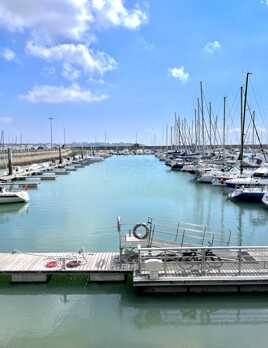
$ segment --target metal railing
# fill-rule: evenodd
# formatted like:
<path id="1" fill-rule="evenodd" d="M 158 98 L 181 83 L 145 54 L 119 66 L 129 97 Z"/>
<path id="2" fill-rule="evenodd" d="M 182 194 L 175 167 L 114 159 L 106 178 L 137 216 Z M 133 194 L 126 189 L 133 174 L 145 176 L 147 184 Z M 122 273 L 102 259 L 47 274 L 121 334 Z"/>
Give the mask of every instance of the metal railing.
<path id="1" fill-rule="evenodd" d="M 138 267 L 136 273 L 137 276 L 150 278 L 152 274 L 160 278 L 171 277 L 196 277 L 205 276 L 209 277 L 228 276 L 268 276 L 268 247 L 257 246 L 236 247 L 193 247 L 159 248 L 138 248 Z"/>

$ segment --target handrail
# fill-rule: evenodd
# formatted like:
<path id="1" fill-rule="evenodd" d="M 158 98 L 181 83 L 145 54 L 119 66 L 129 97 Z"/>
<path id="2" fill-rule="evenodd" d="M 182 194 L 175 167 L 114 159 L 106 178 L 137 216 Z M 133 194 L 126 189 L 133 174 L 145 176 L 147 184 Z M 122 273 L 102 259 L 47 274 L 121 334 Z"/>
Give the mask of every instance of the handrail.
<path id="1" fill-rule="evenodd" d="M 268 251 L 268 246 L 199 246 L 191 246 L 183 247 L 180 246 L 176 247 L 140 247 L 140 251 L 149 251 L 156 250 L 154 251 L 165 250 L 207 250 L 205 249 L 214 250 L 223 250 L 242 249 L 263 249 Z"/>

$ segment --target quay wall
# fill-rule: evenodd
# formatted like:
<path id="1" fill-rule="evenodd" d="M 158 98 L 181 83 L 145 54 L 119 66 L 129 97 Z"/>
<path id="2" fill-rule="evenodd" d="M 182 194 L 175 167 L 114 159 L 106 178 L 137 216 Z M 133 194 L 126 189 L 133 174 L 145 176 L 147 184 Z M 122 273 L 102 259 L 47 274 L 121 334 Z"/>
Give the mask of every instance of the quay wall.
<path id="1" fill-rule="evenodd" d="M 25 151 L 13 151 L 12 154 L 12 161 L 13 165 L 27 165 L 35 163 L 39 163 L 52 160 L 56 160 L 59 159 L 59 150 L 57 149 L 55 150 L 47 150 Z M 4 152 L 0 153 L 0 169 L 3 169 L 7 167 L 7 159 L 8 157 L 7 152 Z M 77 153 L 77 151 L 73 151 L 72 149 L 63 149 L 61 150 L 62 154 L 62 157 L 68 157 L 73 155 Z"/>

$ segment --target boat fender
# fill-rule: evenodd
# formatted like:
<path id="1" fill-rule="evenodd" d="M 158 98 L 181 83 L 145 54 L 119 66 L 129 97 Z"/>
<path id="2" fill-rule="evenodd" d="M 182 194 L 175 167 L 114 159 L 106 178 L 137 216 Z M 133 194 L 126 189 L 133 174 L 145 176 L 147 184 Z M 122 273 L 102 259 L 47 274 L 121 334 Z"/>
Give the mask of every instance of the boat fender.
<path id="1" fill-rule="evenodd" d="M 136 224 L 133 229 L 133 234 L 135 238 L 140 239 L 146 239 L 148 237 L 149 233 L 149 229 L 147 225 L 143 223 L 139 223 L 141 224 Z M 143 230 L 144 228 L 144 234 L 142 234 L 138 233 L 138 230 L 142 228 Z"/>
<path id="2" fill-rule="evenodd" d="M 66 267 L 69 268 L 73 268 L 77 267 L 81 265 L 81 261 L 77 260 L 72 260 L 68 262 L 67 261 Z"/>
<path id="3" fill-rule="evenodd" d="M 58 265 L 57 261 L 50 261 L 46 263 L 45 267 L 48 268 L 54 268 L 58 267 Z"/>

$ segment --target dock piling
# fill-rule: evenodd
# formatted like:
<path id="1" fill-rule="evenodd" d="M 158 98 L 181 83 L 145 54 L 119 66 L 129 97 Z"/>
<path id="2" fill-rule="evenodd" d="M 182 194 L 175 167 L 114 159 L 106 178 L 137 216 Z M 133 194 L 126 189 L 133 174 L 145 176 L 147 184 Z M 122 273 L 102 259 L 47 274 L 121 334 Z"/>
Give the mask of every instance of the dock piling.
<path id="1" fill-rule="evenodd" d="M 11 148 L 8 148 L 8 175 L 13 175 L 13 171 L 12 160 L 12 152 Z"/>
<path id="2" fill-rule="evenodd" d="M 61 146 L 59 146 L 59 163 L 62 164 L 63 162 L 62 153 Z"/>

